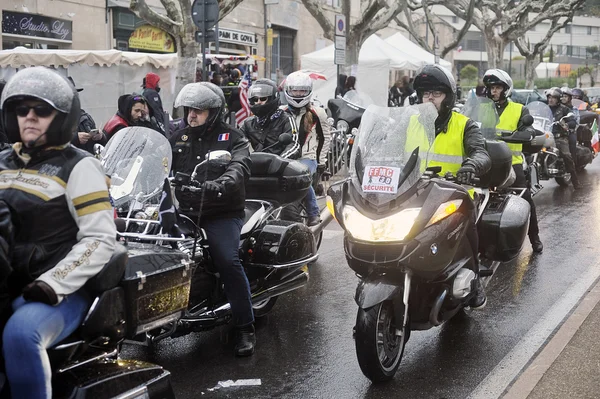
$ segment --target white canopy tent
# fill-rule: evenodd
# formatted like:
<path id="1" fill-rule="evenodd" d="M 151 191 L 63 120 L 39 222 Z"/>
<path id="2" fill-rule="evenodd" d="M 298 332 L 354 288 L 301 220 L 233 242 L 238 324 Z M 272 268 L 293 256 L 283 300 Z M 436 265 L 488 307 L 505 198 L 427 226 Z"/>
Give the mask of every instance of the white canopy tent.
<path id="1" fill-rule="evenodd" d="M 560 63 L 540 62 L 537 67 L 536 65 L 535 71 L 538 78 L 546 78 L 553 77 L 557 76 L 557 71 L 559 67 Z"/>
<path id="2" fill-rule="evenodd" d="M 432 64 L 436 61 L 434 55 L 428 52 L 417 44 L 413 42 L 399 32 L 398 32 L 384 40 L 385 42 L 398 49 L 410 55 L 413 61 L 420 64 L 419 67 L 428 64 Z M 449 62 L 440 58 L 439 64 L 449 69 L 452 68 L 452 64 Z"/>
<path id="3" fill-rule="evenodd" d="M 368 94 L 373 100 L 376 105 L 386 106 L 389 81 L 389 71 L 393 69 L 404 70 L 415 70 L 419 68 L 418 64 L 412 61 L 411 56 L 387 43 L 377 36 L 372 34 L 361 47 L 356 75 L 357 80 L 356 87 L 358 91 Z M 301 69 L 310 70 L 321 73 L 326 76 L 327 81 L 318 80 L 314 82 L 315 97 L 326 105 L 327 100 L 334 96 L 337 81 L 336 77 L 337 67 L 334 63 L 334 45 L 332 45 L 301 57 Z"/>

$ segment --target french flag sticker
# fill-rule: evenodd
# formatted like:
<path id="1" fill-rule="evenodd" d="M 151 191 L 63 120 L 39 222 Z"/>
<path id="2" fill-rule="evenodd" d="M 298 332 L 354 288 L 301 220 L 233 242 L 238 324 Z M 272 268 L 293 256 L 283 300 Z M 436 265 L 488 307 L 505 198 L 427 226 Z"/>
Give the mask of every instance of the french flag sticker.
<path id="1" fill-rule="evenodd" d="M 229 139 L 229 135 L 231 134 L 227 133 L 223 133 L 225 134 L 220 134 L 218 137 L 218 141 L 228 141 Z"/>

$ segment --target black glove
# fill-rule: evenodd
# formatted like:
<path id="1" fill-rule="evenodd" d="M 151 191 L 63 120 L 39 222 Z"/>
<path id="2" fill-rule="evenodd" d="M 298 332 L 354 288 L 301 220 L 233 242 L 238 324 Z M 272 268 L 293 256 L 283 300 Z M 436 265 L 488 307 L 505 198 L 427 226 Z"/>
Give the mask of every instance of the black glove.
<path id="1" fill-rule="evenodd" d="M 46 283 L 42 281 L 37 280 L 27 285 L 23 290 L 23 298 L 28 301 L 32 301 L 44 303 L 53 306 L 58 303 L 58 296 L 50 286 Z"/>
<path id="2" fill-rule="evenodd" d="M 219 198 L 222 194 L 224 192 L 224 188 L 223 185 L 215 181 L 212 181 L 208 180 L 210 181 L 205 181 L 202 185 L 202 190 L 205 192 L 206 198 L 213 199 Z"/>
<path id="3" fill-rule="evenodd" d="M 467 164 L 460 167 L 456 174 L 456 179 L 458 183 L 463 184 L 471 184 L 472 180 L 476 177 L 475 171 L 476 172 L 474 167 L 468 164 Z"/>

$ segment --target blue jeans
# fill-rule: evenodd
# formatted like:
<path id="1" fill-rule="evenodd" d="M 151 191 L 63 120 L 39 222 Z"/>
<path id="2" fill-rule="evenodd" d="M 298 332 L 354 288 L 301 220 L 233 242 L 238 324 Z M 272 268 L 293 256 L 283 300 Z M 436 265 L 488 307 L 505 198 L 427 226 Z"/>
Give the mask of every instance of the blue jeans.
<path id="1" fill-rule="evenodd" d="M 207 235 L 210 248 L 210 253 L 216 266 L 224 285 L 225 293 L 230 304 L 233 316 L 233 322 L 235 327 L 243 327 L 252 324 L 254 320 L 249 283 L 246 275 L 239 258 L 239 247 L 241 230 L 243 225 L 243 219 L 239 218 L 229 218 L 225 219 L 210 219 L 202 222 L 202 227 L 205 231 Z"/>
<path id="2" fill-rule="evenodd" d="M 3 351 L 5 359 L 7 376 L 13 398 L 26 398 L 31 399 L 52 397 L 51 376 L 51 369 L 49 360 L 46 350 L 67 337 L 80 326 L 91 304 L 88 298 L 77 292 L 67 296 L 58 306 L 52 306 L 37 302 L 27 302 L 21 297 L 14 300 L 12 305 L 14 313 L 7 322 L 3 334 Z"/>
<path id="3" fill-rule="evenodd" d="M 303 202 L 308 216 L 311 217 L 320 216 L 320 210 L 318 206 L 316 196 L 312 184 L 303 200 Z M 316 173 L 317 165 L 316 160 L 310 159 L 300 159 L 299 161 L 308 167 L 312 177 Z"/>

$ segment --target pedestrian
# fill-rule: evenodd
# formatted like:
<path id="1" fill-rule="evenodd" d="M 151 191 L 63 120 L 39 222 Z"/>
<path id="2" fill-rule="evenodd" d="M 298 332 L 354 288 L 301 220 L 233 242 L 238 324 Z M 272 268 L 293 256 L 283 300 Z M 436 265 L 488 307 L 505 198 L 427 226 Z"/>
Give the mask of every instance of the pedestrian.
<path id="1" fill-rule="evenodd" d="M 342 97 L 345 95 L 345 85 L 347 77 L 347 75 L 343 74 L 339 74 L 338 79 L 338 80 L 335 92 L 335 98 Z"/>
<path id="2" fill-rule="evenodd" d="M 396 81 L 394 85 L 389 89 L 388 96 L 388 106 L 391 107 L 398 107 L 402 106 L 401 97 L 402 99 L 402 90 L 401 92 L 402 82 L 400 81 Z"/>
<path id="3" fill-rule="evenodd" d="M 162 100 L 159 94 L 160 90 L 160 78 L 157 74 L 149 72 L 143 79 L 142 88 L 142 94 L 146 100 L 146 103 L 149 109 L 149 119 L 155 118 L 152 122 L 154 124 L 158 127 L 158 131 L 166 136 L 168 128 L 167 125 L 168 117 L 163 108 Z"/>
<path id="4" fill-rule="evenodd" d="M 355 86 L 356 84 L 356 77 L 354 76 L 348 76 L 346 80 L 344 88 L 345 92 L 346 93 L 351 90 L 356 90 Z"/>
<path id="5" fill-rule="evenodd" d="M 221 75 L 217 73 L 214 73 L 212 79 L 211 78 L 211 83 L 215 84 L 217 86 L 221 86 L 223 83 L 223 79 Z"/>
<path id="6" fill-rule="evenodd" d="M 126 127 L 133 126 L 139 126 L 150 127 L 150 121 L 144 121 L 144 115 L 147 111 L 146 99 L 142 95 L 130 94 L 126 94 L 119 97 L 118 102 L 118 111 L 104 126 L 103 131 L 107 138 L 109 139 L 120 130 Z"/>
<path id="7" fill-rule="evenodd" d="M 105 145 L 108 141 L 106 135 L 96 127 L 96 125 L 91 115 L 81 108 L 81 114 L 79 120 L 77 132 L 73 137 L 71 144 L 92 154 L 94 154 L 94 145 L 97 144 Z M 78 92 L 85 90 L 82 88 L 78 88 L 75 83 L 72 77 L 67 77 L 67 78 L 76 90 Z"/>
<path id="8" fill-rule="evenodd" d="M 77 92 L 67 79 L 46 67 L 33 67 L 20 70 L 8 81 L 3 94 L 1 108 L 6 131 L 10 140 L 15 143 L 13 149 L 0 152 L 0 171 L 2 178 L 0 189 L 0 205 L 6 204 L 10 209 L 11 216 L 2 218 L 3 224 L 10 220 L 13 228 L 0 232 L 9 244 L 12 271 L 9 277 L 8 288 L 11 294 L 13 313 L 3 330 L 3 351 L 7 376 L 12 397 L 34 399 L 52 397 L 51 370 L 47 349 L 68 337 L 81 325 L 92 303 L 91 298 L 84 285 L 102 269 L 112 256 L 116 245 L 116 232 L 105 173 L 98 160 L 70 145 L 79 121 L 80 104 Z"/>

